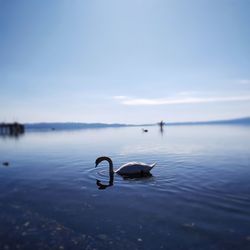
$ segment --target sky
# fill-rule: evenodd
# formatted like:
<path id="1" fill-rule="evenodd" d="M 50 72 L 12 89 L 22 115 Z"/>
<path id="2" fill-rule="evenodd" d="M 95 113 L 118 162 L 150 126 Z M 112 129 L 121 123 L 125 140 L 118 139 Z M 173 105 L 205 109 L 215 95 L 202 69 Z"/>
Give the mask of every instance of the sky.
<path id="1" fill-rule="evenodd" d="M 14 121 L 25 122 L 67 122 L 142 123 L 153 123 L 162 120 L 167 122 L 216 120 L 250 116 L 250 0 L 94 0 L 45 0 L 41 1 L 31 0 L 0 0 L 0 121 L 10 122 Z"/>

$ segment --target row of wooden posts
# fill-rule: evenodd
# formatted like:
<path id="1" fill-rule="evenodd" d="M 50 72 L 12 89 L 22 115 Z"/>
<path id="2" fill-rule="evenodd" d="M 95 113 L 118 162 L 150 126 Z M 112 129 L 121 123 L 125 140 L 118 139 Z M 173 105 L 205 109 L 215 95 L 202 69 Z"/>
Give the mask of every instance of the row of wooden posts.
<path id="1" fill-rule="evenodd" d="M 3 135 L 14 135 L 23 134 L 25 131 L 25 126 L 22 124 L 16 122 L 14 123 L 0 123 L 0 134 Z"/>

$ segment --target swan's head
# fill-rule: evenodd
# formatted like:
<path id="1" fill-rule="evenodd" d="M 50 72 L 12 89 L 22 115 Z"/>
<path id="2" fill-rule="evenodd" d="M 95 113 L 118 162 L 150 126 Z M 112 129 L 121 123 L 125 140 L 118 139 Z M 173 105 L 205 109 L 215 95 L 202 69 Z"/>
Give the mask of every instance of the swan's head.
<path id="1" fill-rule="evenodd" d="M 106 157 L 100 157 L 96 159 L 95 163 L 95 167 L 97 167 L 102 161 L 106 160 Z"/>
<path id="2" fill-rule="evenodd" d="M 100 160 L 100 158 L 97 158 L 95 162 L 95 166 L 96 168 L 101 161 Z"/>

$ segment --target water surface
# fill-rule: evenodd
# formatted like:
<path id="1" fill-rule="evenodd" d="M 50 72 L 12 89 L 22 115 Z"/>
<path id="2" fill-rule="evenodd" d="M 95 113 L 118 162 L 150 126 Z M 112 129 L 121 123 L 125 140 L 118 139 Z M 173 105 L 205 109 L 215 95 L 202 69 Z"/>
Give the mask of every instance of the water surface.
<path id="1" fill-rule="evenodd" d="M 0 137 L 0 162 L 9 161 L 9 166 L 0 165 L 0 249 L 174 249 L 250 249 L 250 127 L 238 126 L 172 126 L 165 128 L 163 135 L 157 127 L 149 127 L 149 133 L 142 133 L 141 128 L 136 127 L 97 129 L 89 129 L 70 131 L 30 132 L 18 138 Z M 157 166 L 152 171 L 152 177 L 139 179 L 125 179 L 115 174 L 113 183 L 109 182 L 108 165 L 104 163 L 95 169 L 95 159 L 103 155 L 110 156 L 113 160 L 115 168 L 129 161 L 157 162 Z"/>

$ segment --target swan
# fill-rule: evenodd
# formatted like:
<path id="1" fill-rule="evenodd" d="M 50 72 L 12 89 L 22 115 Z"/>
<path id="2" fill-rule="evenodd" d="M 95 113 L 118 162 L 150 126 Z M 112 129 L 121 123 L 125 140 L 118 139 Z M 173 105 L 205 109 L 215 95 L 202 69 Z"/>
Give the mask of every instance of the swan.
<path id="1" fill-rule="evenodd" d="M 109 171 L 110 175 L 117 173 L 117 174 L 125 176 L 138 175 L 142 176 L 150 174 L 151 169 L 157 164 L 155 163 L 151 164 L 151 165 L 139 162 L 130 162 L 123 165 L 121 167 L 114 171 L 113 168 L 113 163 L 111 159 L 111 158 L 104 156 L 97 158 L 95 164 L 96 162 L 96 167 L 103 161 L 108 161 L 109 165 Z"/>

